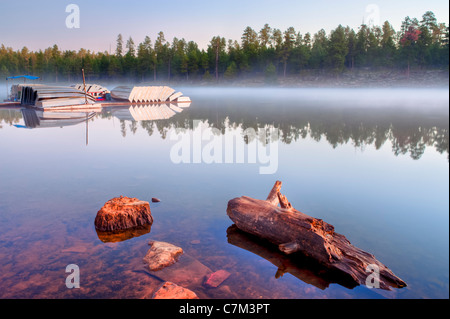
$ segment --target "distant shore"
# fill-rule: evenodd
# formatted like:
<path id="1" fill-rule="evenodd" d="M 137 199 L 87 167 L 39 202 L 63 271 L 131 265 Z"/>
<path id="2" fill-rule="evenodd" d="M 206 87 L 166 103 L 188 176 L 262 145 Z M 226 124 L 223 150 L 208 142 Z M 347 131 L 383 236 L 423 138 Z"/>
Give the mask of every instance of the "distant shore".
<path id="1" fill-rule="evenodd" d="M 390 70 L 379 71 L 359 70 L 345 72 L 338 75 L 305 73 L 298 75 L 290 75 L 285 78 L 280 76 L 274 81 L 268 82 L 264 76 L 258 76 L 228 80 L 221 79 L 218 81 L 213 80 L 205 81 L 198 80 L 188 81 L 171 81 L 170 85 L 189 86 L 205 86 L 248 87 L 264 87 L 271 86 L 275 87 L 310 88 L 399 88 L 403 87 L 422 88 L 449 88 L 449 70 L 411 70 L 408 77 L 406 71 Z"/>
<path id="2" fill-rule="evenodd" d="M 264 75 L 257 75 L 225 80 L 222 78 L 217 81 L 211 78 L 207 80 L 196 79 L 190 80 L 182 79 L 178 79 L 151 81 L 113 81 L 105 79 L 88 79 L 87 82 L 103 85 L 110 90 L 117 86 L 161 86 L 184 87 L 201 87 L 260 88 L 268 87 L 281 88 L 418 88 L 432 88 L 449 89 L 449 70 L 411 70 L 409 75 L 403 70 L 384 70 L 376 71 L 365 69 L 358 69 L 353 71 L 347 71 L 338 75 L 326 73 L 311 72 L 305 71 L 299 75 L 279 76 L 276 80 L 268 81 Z M 42 80 L 36 83 L 65 86 L 74 84 L 80 82 L 76 80 L 73 83 L 64 81 L 56 82 L 50 82 Z M 0 98 L 6 98 L 5 89 L 0 89 Z M 0 86 L 4 88 L 5 80 Z"/>

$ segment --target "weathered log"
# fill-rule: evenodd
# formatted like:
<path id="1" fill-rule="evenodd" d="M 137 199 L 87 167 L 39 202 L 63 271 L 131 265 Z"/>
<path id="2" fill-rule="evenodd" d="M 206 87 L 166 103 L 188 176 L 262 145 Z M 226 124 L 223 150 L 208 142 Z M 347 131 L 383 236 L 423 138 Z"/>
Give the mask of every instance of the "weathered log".
<path id="1" fill-rule="evenodd" d="M 228 204 L 227 214 L 237 227 L 243 231 L 267 240 L 277 246 L 280 251 L 288 255 L 298 252 L 312 258 L 328 268 L 337 270 L 347 274 L 358 284 L 366 284 L 372 273 L 368 270 L 373 269 L 379 270 L 379 276 L 373 284 L 381 289 L 390 290 L 390 287 L 399 288 L 405 287 L 406 283 L 396 276 L 372 255 L 352 245 L 345 236 L 335 232 L 333 226 L 320 219 L 313 218 L 292 208 L 283 208 L 277 206 L 280 201 L 279 192 L 281 188 L 281 182 L 277 182 L 271 192 L 267 200 L 259 200 L 244 196 L 230 200 Z M 274 192 L 279 201 L 274 200 L 275 196 Z"/>
<path id="2" fill-rule="evenodd" d="M 282 208 L 289 209 L 293 208 L 291 204 L 287 199 L 285 196 L 280 193 L 278 193 L 279 202 L 281 207 Z"/>
<path id="3" fill-rule="evenodd" d="M 282 182 L 278 181 L 277 181 L 267 197 L 266 201 L 272 204 L 277 206 L 279 203 L 279 197 L 278 195 L 280 192 L 282 184 Z"/>

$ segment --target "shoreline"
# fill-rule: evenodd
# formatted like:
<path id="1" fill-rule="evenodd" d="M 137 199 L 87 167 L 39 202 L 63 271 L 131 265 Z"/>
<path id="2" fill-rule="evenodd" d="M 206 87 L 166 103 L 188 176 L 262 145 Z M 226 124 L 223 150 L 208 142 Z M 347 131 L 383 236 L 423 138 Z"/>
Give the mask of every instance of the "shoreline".
<path id="1" fill-rule="evenodd" d="M 238 87 L 256 88 L 260 87 L 289 88 L 445 88 L 449 88 L 449 70 L 419 70 L 411 71 L 408 78 L 405 71 L 389 70 L 379 71 L 355 70 L 353 71 L 348 71 L 337 76 L 328 74 L 319 74 L 305 71 L 302 75 L 290 75 L 285 78 L 280 77 L 275 81 L 268 83 L 264 76 L 256 76 L 231 80 L 220 79 L 217 82 L 213 80 L 205 81 L 198 80 L 188 81 L 170 81 L 171 85 L 176 85 L 188 87 Z"/>
<path id="2" fill-rule="evenodd" d="M 200 79 L 187 80 L 183 79 L 148 81 L 115 80 L 111 81 L 106 79 L 92 79 L 86 80 L 90 83 L 101 84 L 111 89 L 117 86 L 165 86 L 217 88 L 325 88 L 360 88 L 371 89 L 391 88 L 436 89 L 449 89 L 449 70 L 411 70 L 408 78 L 405 70 L 383 70 L 375 71 L 364 69 L 356 69 L 352 71 L 350 70 L 338 75 L 327 73 L 318 73 L 317 71 L 305 70 L 301 75 L 289 75 L 285 78 L 281 76 L 274 81 L 268 82 L 264 75 L 255 75 L 228 80 L 221 78 L 217 81 L 213 79 L 204 80 Z M 39 81 L 40 84 L 63 86 L 70 85 L 77 82 L 76 80 L 72 82 L 62 81 L 58 82 L 46 81 Z M 4 90 L 0 90 L 0 98 L 3 98 Z M 1 81 L 0 85 L 5 85 L 5 81 Z"/>

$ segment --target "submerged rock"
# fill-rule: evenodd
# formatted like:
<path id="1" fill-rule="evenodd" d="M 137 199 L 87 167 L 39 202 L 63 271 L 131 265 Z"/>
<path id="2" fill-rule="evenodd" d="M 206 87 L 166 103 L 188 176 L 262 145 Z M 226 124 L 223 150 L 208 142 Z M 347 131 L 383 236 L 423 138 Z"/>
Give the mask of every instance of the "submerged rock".
<path id="1" fill-rule="evenodd" d="M 199 299 L 197 295 L 192 291 L 190 290 L 177 285 L 171 282 L 164 282 L 158 290 L 153 294 L 152 299 Z"/>
<path id="2" fill-rule="evenodd" d="M 177 262 L 179 256 L 183 254 L 183 249 L 174 245 L 164 242 L 152 241 L 148 243 L 151 247 L 148 251 L 143 259 L 144 263 L 148 264 L 148 269 L 151 271 L 158 271 L 173 264 Z"/>
<path id="3" fill-rule="evenodd" d="M 95 221 L 95 226 L 98 231 L 114 231 L 125 230 L 139 226 L 152 225 L 153 221 L 153 218 L 151 214 L 149 203 L 135 198 L 122 197 L 112 199 L 106 203 L 98 212 Z"/>
<path id="4" fill-rule="evenodd" d="M 213 271 L 208 267 L 203 264 L 198 260 L 188 254 L 184 254 L 179 257 L 178 261 L 174 264 L 161 270 L 152 273 L 153 276 L 156 277 L 165 282 L 173 282 L 184 287 L 191 289 L 196 289 L 201 287 L 206 277 L 210 275 Z"/>
<path id="5" fill-rule="evenodd" d="M 216 288 L 222 284 L 231 274 L 228 271 L 224 270 L 220 270 L 211 274 L 207 277 L 205 283 L 203 284 L 207 287 L 212 288 Z"/>

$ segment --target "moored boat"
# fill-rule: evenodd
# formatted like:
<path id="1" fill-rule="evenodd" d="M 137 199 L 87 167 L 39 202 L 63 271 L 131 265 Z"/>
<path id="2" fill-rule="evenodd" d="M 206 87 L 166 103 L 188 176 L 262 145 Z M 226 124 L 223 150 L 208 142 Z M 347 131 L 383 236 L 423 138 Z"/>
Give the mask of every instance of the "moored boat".
<path id="1" fill-rule="evenodd" d="M 163 103 L 167 102 L 180 103 L 190 103 L 191 101 L 189 97 L 185 97 L 181 92 L 174 93 L 177 92 L 172 88 L 165 86 L 137 86 L 133 87 L 123 86 L 118 86 L 111 91 L 111 98 L 118 100 L 123 100 L 128 101 L 132 103 Z"/>

